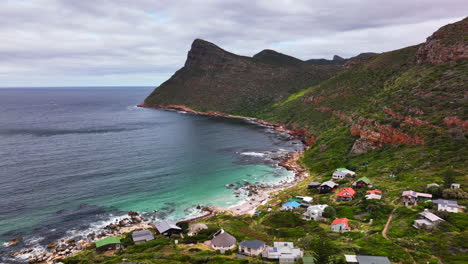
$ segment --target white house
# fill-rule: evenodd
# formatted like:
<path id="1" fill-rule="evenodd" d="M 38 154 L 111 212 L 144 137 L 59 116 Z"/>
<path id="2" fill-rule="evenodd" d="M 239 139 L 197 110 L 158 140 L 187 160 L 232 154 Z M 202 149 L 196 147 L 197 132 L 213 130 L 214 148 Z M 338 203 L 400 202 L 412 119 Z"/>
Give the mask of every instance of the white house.
<path id="1" fill-rule="evenodd" d="M 244 255 L 251 256 L 256 256 L 261 255 L 267 245 L 264 242 L 256 240 L 245 240 L 247 241 L 242 241 L 239 245 L 239 253 Z"/>
<path id="2" fill-rule="evenodd" d="M 437 211 L 444 211 L 456 213 L 461 212 L 463 207 L 458 205 L 457 201 L 448 200 L 440 199 L 439 199 L 431 201 L 435 204 L 434 209 L 437 209 Z"/>
<path id="3" fill-rule="evenodd" d="M 236 245 L 236 240 L 233 236 L 221 229 L 221 230 L 216 233 L 211 241 L 211 247 L 216 250 L 220 250 L 220 252 L 224 254 L 226 250 L 233 249 Z"/>
<path id="4" fill-rule="evenodd" d="M 328 205 L 324 204 L 320 204 L 318 205 L 313 205 L 308 207 L 306 211 L 303 215 L 306 220 L 317 220 L 315 221 L 322 219 L 322 215 L 324 210 Z"/>
<path id="5" fill-rule="evenodd" d="M 356 175 L 356 173 L 352 171 L 345 168 L 338 168 L 332 175 L 332 179 L 335 180 L 341 180 L 347 177 L 355 177 Z"/>
<path id="6" fill-rule="evenodd" d="M 344 255 L 346 260 L 346 264 L 391 264 L 390 260 L 386 257 L 382 256 L 376 256 L 358 255 Z"/>
<path id="7" fill-rule="evenodd" d="M 460 188 L 460 184 L 454 183 L 451 184 L 451 189 L 459 189 Z"/>
<path id="8" fill-rule="evenodd" d="M 414 221 L 413 227 L 417 228 L 418 229 L 422 227 L 431 228 L 433 228 L 440 224 L 442 222 L 444 222 L 444 220 L 436 215 L 428 211 L 428 209 L 426 209 L 422 212 L 418 214 L 422 217 L 421 218 Z"/>
<path id="9" fill-rule="evenodd" d="M 293 263 L 303 257 L 303 252 L 298 248 L 294 248 L 294 246 L 293 242 L 274 242 L 274 243 L 273 247 L 267 246 L 269 247 L 266 247 L 262 254 L 263 257 L 272 260 L 279 260 L 279 264 L 284 264 Z"/>

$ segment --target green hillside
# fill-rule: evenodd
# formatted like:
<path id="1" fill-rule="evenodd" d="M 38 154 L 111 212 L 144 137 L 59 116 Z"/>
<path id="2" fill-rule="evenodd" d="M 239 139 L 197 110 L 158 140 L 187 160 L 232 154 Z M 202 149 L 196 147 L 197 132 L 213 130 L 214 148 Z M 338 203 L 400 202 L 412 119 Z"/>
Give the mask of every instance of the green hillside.
<path id="1" fill-rule="evenodd" d="M 223 228 L 239 240 L 256 239 L 267 242 L 280 241 L 292 241 L 320 263 L 344 263 L 343 254 L 386 255 L 394 263 L 465 263 L 468 258 L 468 213 L 435 212 L 431 202 L 405 207 L 400 196 L 406 190 L 431 193 L 433 197 L 455 200 L 462 206 L 468 206 L 467 140 L 468 120 L 467 105 L 468 63 L 468 18 L 441 28 L 422 44 L 380 54 L 369 54 L 348 60 L 342 65 L 327 62 L 314 65 L 316 72 L 303 65 L 308 63 L 271 51 L 265 51 L 251 59 L 231 54 L 218 56 L 225 53 L 211 47 L 218 55 L 200 59 L 200 55 L 207 52 L 190 53 L 187 64 L 145 100 L 146 106 L 183 105 L 202 111 L 217 111 L 256 117 L 294 129 L 306 131 L 306 140 L 311 144 L 302 157 L 301 162 L 309 171 L 311 176 L 297 185 L 279 193 L 269 203 L 273 211 L 267 212 L 267 204 L 261 207 L 264 211 L 260 215 L 239 217 L 220 215 L 205 221 L 213 229 Z M 97 255 L 89 251 L 64 262 L 68 263 L 117 263 L 123 261 L 137 261 L 141 263 L 266 263 L 260 258 L 237 259 L 233 251 L 225 256 L 198 246 L 174 245 L 176 239 L 183 244 L 206 241 L 207 236 L 197 237 L 194 241 L 174 237 L 148 242 L 146 246 L 129 244 L 128 248 L 112 256 Z M 309 182 L 329 180 L 334 170 L 343 167 L 356 171 L 359 177 L 367 177 L 382 194 L 382 200 L 365 200 L 364 196 L 369 188 L 358 189 L 354 199 L 347 202 L 336 202 L 336 193 L 320 194 L 306 187 Z M 305 211 L 301 208 L 295 212 L 279 212 L 280 205 L 296 194 L 314 197 L 314 203 L 327 204 L 334 210 L 322 221 L 306 221 L 298 217 Z M 416 229 L 411 225 L 423 209 L 430 209 L 445 221 L 433 229 Z M 351 232 L 343 233 L 330 232 L 330 225 L 334 218 L 350 219 Z M 340 187 L 351 187 L 352 179 L 339 180 Z M 449 189 L 452 183 L 461 183 L 461 189 Z M 438 183 L 440 187 L 427 188 L 428 183 Z"/>

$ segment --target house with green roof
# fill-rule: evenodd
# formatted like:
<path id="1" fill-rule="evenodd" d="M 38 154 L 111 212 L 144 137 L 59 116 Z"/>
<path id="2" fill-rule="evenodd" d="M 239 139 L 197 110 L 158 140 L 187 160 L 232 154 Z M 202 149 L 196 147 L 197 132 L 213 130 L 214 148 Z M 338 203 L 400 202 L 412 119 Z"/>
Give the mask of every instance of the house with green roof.
<path id="1" fill-rule="evenodd" d="M 119 237 L 109 237 L 102 239 L 95 242 L 96 246 L 96 251 L 103 252 L 103 251 L 114 250 L 123 248 Z"/>
<path id="2" fill-rule="evenodd" d="M 353 183 L 353 186 L 357 188 L 366 187 L 371 187 L 373 186 L 370 180 L 366 177 L 362 177 L 360 178 Z"/>

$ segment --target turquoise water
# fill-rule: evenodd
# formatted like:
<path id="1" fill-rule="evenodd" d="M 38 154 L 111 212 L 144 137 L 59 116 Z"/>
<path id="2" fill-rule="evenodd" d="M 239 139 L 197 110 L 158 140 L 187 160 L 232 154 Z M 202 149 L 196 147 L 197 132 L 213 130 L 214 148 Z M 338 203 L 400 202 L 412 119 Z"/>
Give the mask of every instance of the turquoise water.
<path id="1" fill-rule="evenodd" d="M 21 235 L 26 240 L 17 247 L 41 246 L 61 237 L 70 229 L 84 230 L 99 222 L 125 213 L 130 210 L 149 213 L 158 210 L 156 216 L 160 219 L 180 219 L 194 216 L 201 213 L 194 209 L 198 205 L 232 206 L 244 200 L 245 196 L 236 197 L 233 189 L 226 189 L 226 184 L 241 184 L 245 182 L 278 182 L 291 174 L 270 160 L 274 151 L 289 151 L 301 148 L 301 144 L 267 128 L 234 119 L 208 117 L 135 107 L 151 92 L 151 88 L 128 87 L 124 88 L 56 88 L 0 89 L 0 231 L 0 241 L 6 241 Z M 0 247 L 0 255 L 14 249 Z"/>

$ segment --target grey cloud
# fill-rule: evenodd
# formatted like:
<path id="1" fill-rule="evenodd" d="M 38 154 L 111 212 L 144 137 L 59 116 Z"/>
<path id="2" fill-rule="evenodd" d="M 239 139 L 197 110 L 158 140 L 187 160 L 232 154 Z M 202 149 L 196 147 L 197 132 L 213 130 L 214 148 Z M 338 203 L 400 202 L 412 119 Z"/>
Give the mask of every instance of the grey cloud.
<path id="1" fill-rule="evenodd" d="M 63 79 L 63 85 L 75 85 L 67 81 L 78 79 L 93 81 L 99 76 L 104 80 L 113 80 L 109 85 L 125 82 L 139 84 L 141 80 L 156 85 L 168 78 L 176 69 L 182 66 L 191 43 L 196 38 L 203 38 L 233 52 L 245 55 L 251 55 L 265 48 L 271 48 L 304 59 L 316 57 L 330 57 L 334 54 L 349 56 L 368 51 L 380 52 L 420 43 L 432 32 L 442 25 L 461 19 L 467 6 L 463 0 L 420 0 L 408 1 L 398 0 L 385 2 L 369 0 L 325 1 L 259 0 L 255 1 L 209 0 L 198 1 L 148 0 L 98 0 L 94 1 L 46 0 L 11 1 L 0 1 L 0 73 L 2 77 L 0 84 L 29 85 L 37 81 L 44 82 L 37 85 L 47 85 L 48 78 L 55 83 Z M 26 72 L 31 76 L 26 81 L 22 76 Z"/>

